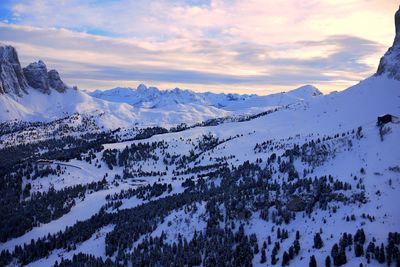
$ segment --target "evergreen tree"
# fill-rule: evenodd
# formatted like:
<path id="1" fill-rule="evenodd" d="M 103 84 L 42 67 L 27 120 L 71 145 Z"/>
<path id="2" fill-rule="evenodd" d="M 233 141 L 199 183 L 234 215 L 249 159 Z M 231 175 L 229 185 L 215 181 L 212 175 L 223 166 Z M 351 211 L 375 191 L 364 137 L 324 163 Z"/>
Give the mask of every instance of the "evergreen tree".
<path id="1" fill-rule="evenodd" d="M 346 252 L 344 247 L 341 247 L 341 248 L 338 255 L 337 262 L 338 263 L 337 266 L 341 266 L 347 263 L 347 261 Z"/>
<path id="2" fill-rule="evenodd" d="M 264 247 L 261 251 L 261 259 L 260 263 L 265 263 L 267 259 L 266 258 L 266 251 Z"/>
<path id="3" fill-rule="evenodd" d="M 382 243 L 379 251 L 379 255 L 378 259 L 379 263 L 384 263 L 385 261 L 385 253 L 384 246 Z"/>
<path id="4" fill-rule="evenodd" d="M 286 266 L 289 265 L 290 257 L 289 259 L 289 254 L 285 251 L 283 254 L 282 262 L 282 266 Z"/>
<path id="5" fill-rule="evenodd" d="M 299 240 L 296 239 L 293 244 L 295 254 L 298 255 L 300 250 L 301 249 Z"/>
<path id="6" fill-rule="evenodd" d="M 331 267 L 331 259 L 328 255 L 325 260 L 325 266 L 327 267 Z"/>
<path id="7" fill-rule="evenodd" d="M 291 246 L 289 248 L 289 257 L 291 261 L 294 257 L 294 248 L 295 247 Z"/>
<path id="8" fill-rule="evenodd" d="M 357 257 L 359 257 L 363 255 L 364 254 L 363 245 L 359 243 L 356 243 L 354 249 L 356 258 Z"/>
<path id="9" fill-rule="evenodd" d="M 271 264 L 274 265 L 276 264 L 278 260 L 276 256 L 277 254 L 277 250 L 275 246 L 273 250 L 272 249 L 271 260 Z"/>
<path id="10" fill-rule="evenodd" d="M 314 248 L 319 249 L 323 247 L 323 242 L 321 237 L 319 233 L 316 233 L 314 237 Z"/>
<path id="11" fill-rule="evenodd" d="M 335 243 L 332 248 L 331 253 L 331 255 L 333 259 L 337 258 L 337 257 L 339 253 L 339 248 L 337 244 Z"/>
<path id="12" fill-rule="evenodd" d="M 317 264 L 316 259 L 314 255 L 313 254 L 310 258 L 309 265 L 309 267 L 317 267 Z"/>

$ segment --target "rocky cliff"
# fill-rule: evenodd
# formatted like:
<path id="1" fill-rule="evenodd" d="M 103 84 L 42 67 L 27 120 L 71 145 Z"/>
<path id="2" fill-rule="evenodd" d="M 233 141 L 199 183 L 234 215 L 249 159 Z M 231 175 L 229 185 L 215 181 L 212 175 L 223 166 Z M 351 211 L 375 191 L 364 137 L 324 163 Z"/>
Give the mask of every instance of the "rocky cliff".
<path id="1" fill-rule="evenodd" d="M 40 60 L 30 64 L 26 67 L 22 69 L 18 57 L 16 50 L 13 46 L 0 46 L 0 94 L 9 94 L 19 96 L 29 93 L 29 88 L 32 88 L 49 95 L 53 89 L 61 93 L 65 92 L 69 88 L 61 79 L 59 73 L 55 70 L 46 71 L 48 70 L 44 62 Z"/>
<path id="2" fill-rule="evenodd" d="M 395 80 L 400 80 L 400 6 L 395 15 L 395 28 L 396 32 L 395 39 L 393 44 L 381 59 L 376 75 L 386 75 L 390 78 L 397 79 Z"/>
<path id="3" fill-rule="evenodd" d="M 21 68 L 17 53 L 14 47 L 10 46 L 0 46 L 0 94 L 12 94 L 20 96 L 24 93 L 27 93 L 28 84 Z"/>

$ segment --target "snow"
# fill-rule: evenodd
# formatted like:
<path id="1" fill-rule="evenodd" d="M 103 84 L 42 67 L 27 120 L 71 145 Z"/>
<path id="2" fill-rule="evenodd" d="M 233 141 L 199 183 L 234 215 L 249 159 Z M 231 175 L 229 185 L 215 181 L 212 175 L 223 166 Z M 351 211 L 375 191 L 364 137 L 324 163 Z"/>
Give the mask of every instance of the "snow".
<path id="1" fill-rule="evenodd" d="M 88 94 L 94 97 L 112 102 L 125 103 L 129 104 L 135 107 L 143 107 L 156 110 L 171 107 L 172 105 L 193 104 L 201 106 L 209 106 L 228 111 L 236 111 L 235 114 L 252 113 L 264 111 L 267 107 L 286 105 L 294 103 L 298 101 L 307 100 L 323 94 L 318 89 L 310 85 L 303 86 L 285 93 L 280 93 L 263 96 L 253 95 L 225 94 L 217 94 L 208 92 L 204 93 L 198 93 L 188 90 L 184 90 L 176 88 L 172 90 L 160 90 L 155 87 L 151 87 L 147 88 L 144 84 L 140 84 L 137 89 L 127 88 L 115 88 L 103 91 L 98 90 Z"/>
<path id="2" fill-rule="evenodd" d="M 177 240 L 179 234 L 184 237 L 188 238 L 192 238 L 195 232 L 195 231 L 200 232 L 206 228 L 206 224 L 205 219 L 207 219 L 205 212 L 205 202 L 201 203 L 196 203 L 197 211 L 187 211 L 181 210 L 172 213 L 164 218 L 164 222 L 157 227 L 151 234 L 152 237 L 157 237 L 161 236 L 162 231 L 166 236 L 166 242 L 171 243 L 171 244 Z"/>
<path id="3" fill-rule="evenodd" d="M 53 266 L 56 261 L 60 262 L 61 258 L 66 259 L 72 259 L 73 255 L 76 254 L 83 253 L 90 254 L 96 257 L 101 257 L 106 260 L 105 249 L 105 238 L 106 234 L 112 231 L 114 227 L 113 225 L 108 225 L 95 232 L 90 239 L 78 245 L 76 250 L 68 251 L 62 249 L 56 250 L 50 255 L 44 259 L 39 260 L 31 263 L 25 266 L 32 267 Z"/>
<path id="4" fill-rule="evenodd" d="M 176 125 L 181 123 L 194 124 L 212 118 L 228 116 L 230 113 L 216 108 L 197 104 L 183 104 L 166 106 L 160 109 L 151 109 L 139 107 L 133 107 L 125 103 L 108 102 L 91 96 L 79 90 L 69 89 L 62 93 L 53 90 L 49 95 L 31 89 L 28 94 L 21 97 L 6 94 L 0 95 L 0 121 L 16 120 L 33 121 L 50 121 L 68 116 L 77 113 L 89 115 L 95 115 L 98 119 L 98 125 L 110 129 L 115 129 L 121 127 L 132 127 L 136 125 L 149 126 L 153 125 L 166 126 Z"/>
<path id="5" fill-rule="evenodd" d="M 148 88 L 144 85 L 139 85 L 137 89 L 125 88 L 116 88 L 106 91 L 98 91 L 88 94 L 77 89 L 69 88 L 62 92 L 55 90 L 49 90 L 45 93 L 32 88 L 27 89 L 28 94 L 20 96 L 9 94 L 0 94 L 0 121 L 20 120 L 33 122 L 38 121 L 47 122 L 66 117 L 76 113 L 86 116 L 95 116 L 98 127 L 113 130 L 119 128 L 131 128 L 136 126 L 147 127 L 155 126 L 172 127 L 183 123 L 191 125 L 214 118 L 255 114 L 274 108 L 301 102 L 307 102 L 321 96 L 321 92 L 316 88 L 310 85 L 304 86 L 285 93 L 279 93 L 265 96 L 229 94 L 198 93 L 188 90 L 175 89 L 171 90 L 160 90 L 154 87 Z"/>
<path id="6" fill-rule="evenodd" d="M 118 189 L 113 188 L 112 189 L 95 192 L 86 196 L 84 200 L 79 202 L 72 208 L 70 212 L 58 219 L 34 228 L 22 236 L 13 239 L 7 242 L 0 244 L 1 250 L 6 250 L 13 251 L 16 245 L 22 245 L 31 241 L 31 239 L 37 239 L 44 236 L 51 234 L 57 233 L 59 230 L 64 231 L 65 227 L 74 225 L 78 221 L 82 221 L 88 219 L 93 215 L 97 213 L 100 209 L 106 202 L 105 198 L 108 194 L 112 194 L 122 189 L 118 188 Z"/>

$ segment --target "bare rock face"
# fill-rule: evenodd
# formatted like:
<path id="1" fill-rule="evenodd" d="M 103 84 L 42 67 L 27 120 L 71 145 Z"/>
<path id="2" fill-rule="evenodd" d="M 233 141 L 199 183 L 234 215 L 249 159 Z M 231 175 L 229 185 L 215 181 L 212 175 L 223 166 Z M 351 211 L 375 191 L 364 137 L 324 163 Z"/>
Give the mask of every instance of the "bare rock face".
<path id="1" fill-rule="evenodd" d="M 55 70 L 50 70 L 48 73 L 48 79 L 50 87 L 56 90 L 61 93 L 65 92 L 68 88 L 68 87 L 61 79 L 59 73 Z"/>
<path id="2" fill-rule="evenodd" d="M 38 90 L 43 93 L 50 94 L 52 89 L 53 89 L 61 93 L 65 92 L 69 87 L 62 81 L 58 72 L 54 70 L 47 71 L 47 67 L 43 61 L 39 60 L 40 61 L 32 63 L 23 69 L 23 71 L 29 85 L 33 88 Z"/>
<path id="3" fill-rule="evenodd" d="M 24 93 L 27 93 L 26 88 L 27 90 L 28 84 L 23 73 L 18 57 L 17 53 L 14 47 L 10 46 L 0 46 L 0 94 L 10 94 L 20 96 Z"/>
<path id="4" fill-rule="evenodd" d="M 18 56 L 15 48 L 11 46 L 0 46 L 0 94 L 7 94 L 21 96 L 25 93 L 27 94 L 30 87 L 46 94 L 50 94 L 52 89 L 53 89 L 61 93 L 65 92 L 69 88 L 61 79 L 59 73 L 55 70 L 46 71 L 48 70 L 44 62 L 40 60 L 30 64 L 26 67 L 22 69 L 18 58 Z"/>
<path id="5" fill-rule="evenodd" d="M 43 61 L 39 60 L 40 61 L 32 63 L 27 66 L 28 67 L 23 68 L 23 71 L 29 85 L 30 86 L 35 89 L 39 90 L 40 92 L 50 94 L 50 89 L 47 68 Z"/>
<path id="6" fill-rule="evenodd" d="M 395 80 L 400 80 L 400 6 L 395 15 L 395 24 L 396 34 L 394 42 L 392 46 L 385 54 L 381 59 L 376 75 L 378 76 L 382 75 L 386 75 L 390 78 L 397 79 Z"/>

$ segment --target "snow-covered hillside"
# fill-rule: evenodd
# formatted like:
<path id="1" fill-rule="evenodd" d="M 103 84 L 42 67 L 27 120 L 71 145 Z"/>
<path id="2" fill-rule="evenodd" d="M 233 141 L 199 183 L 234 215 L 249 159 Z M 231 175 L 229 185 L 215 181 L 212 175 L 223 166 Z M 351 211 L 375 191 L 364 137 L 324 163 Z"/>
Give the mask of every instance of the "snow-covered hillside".
<path id="1" fill-rule="evenodd" d="M 20 96 L 0 95 L 0 121 L 16 120 L 20 120 L 33 122 L 38 121 L 50 121 L 62 118 L 77 113 L 84 115 L 97 116 L 99 125 L 111 129 L 115 129 L 121 127 L 131 127 L 137 125 L 145 126 L 158 125 L 167 127 L 181 123 L 192 124 L 213 118 L 229 116 L 232 113 L 212 107 L 195 104 L 177 104 L 171 107 L 156 109 L 149 109 L 137 107 L 133 107 L 127 104 L 111 102 L 92 97 L 79 90 L 70 89 L 65 92 L 61 93 L 55 91 L 48 95 L 32 90 L 26 95 Z"/>
<path id="2" fill-rule="evenodd" d="M 83 154 L 82 159 L 73 159 L 68 162 L 54 161 L 45 167 L 56 170 L 36 179 L 23 178 L 22 189 L 29 184 L 31 195 L 35 192 L 48 192 L 49 188 L 60 189 L 102 181 L 104 176 L 107 187 L 86 192 L 84 198 L 76 197 L 70 211 L 60 217 L 34 227 L 22 235 L 0 245 L 4 249 L 14 250 L 14 246 L 24 244 L 48 234 L 54 234 L 68 226 L 83 227 L 75 224 L 76 220 L 88 220 L 104 206 L 109 214 L 116 217 L 110 222 L 102 215 L 104 222 L 89 235 L 70 249 L 61 247 L 51 251 L 49 256 L 41 259 L 37 256 L 30 260 L 23 259 L 32 266 L 52 265 L 57 261 L 72 259 L 72 254 L 85 253 L 98 257 L 122 260 L 120 253 L 140 253 L 135 248 L 146 246 L 147 238 L 164 238 L 165 245 L 178 242 L 180 238 L 190 240 L 197 234 L 211 231 L 210 225 L 215 215 L 208 198 L 204 197 L 171 210 L 166 209 L 165 218 L 157 222 L 156 227 L 145 231 L 138 239 L 132 237 L 130 248 L 117 247 L 117 252 L 109 252 L 113 243 L 111 236 L 123 239 L 119 233 L 136 232 L 129 225 L 135 226 L 135 221 L 128 224 L 119 221 L 119 215 L 130 221 L 138 211 L 135 206 L 148 202 L 141 208 L 154 208 L 151 203 L 163 207 L 169 198 L 179 204 L 179 195 L 188 197 L 191 193 L 188 179 L 199 186 L 205 178 L 206 185 L 223 186 L 224 190 L 231 187 L 226 185 L 226 167 L 236 174 L 229 179 L 243 179 L 248 187 L 257 185 L 249 183 L 255 177 L 260 177 L 258 172 L 272 170 L 271 178 L 263 178 L 271 201 L 278 197 L 275 183 L 279 184 L 283 193 L 280 206 L 270 201 L 269 214 L 266 218 L 264 206 L 251 198 L 258 194 L 249 195 L 243 207 L 233 207 L 223 202 L 218 205 L 221 218 L 217 229 L 229 228 L 234 234 L 242 223 L 246 235 L 256 234 L 258 250 L 250 260 L 254 266 L 271 266 L 274 256 L 279 266 L 296 239 L 296 231 L 300 232 L 299 242 L 301 247 L 288 262 L 294 266 L 308 265 L 310 256 L 314 255 L 318 264 L 323 266 L 326 257 L 331 255 L 331 249 L 347 232 L 353 235 L 362 228 L 365 235 L 364 252 L 371 241 L 378 246 L 382 243 L 386 246 L 389 232 L 398 232 L 400 209 L 393 204 L 400 191 L 399 152 L 391 148 L 399 146 L 400 124 L 389 124 L 380 129 L 376 125 L 377 115 L 384 113 L 399 114 L 398 98 L 400 82 L 383 77 L 372 77 L 343 92 L 317 99 L 308 104 L 302 103 L 249 121 L 224 123 L 211 127 L 198 127 L 180 132 L 157 135 L 145 140 L 106 144 L 100 151 L 88 153 L 90 160 Z M 317 184 L 311 183 L 312 190 L 309 194 L 300 184 L 316 180 L 334 191 L 325 192 L 327 205 L 318 197 L 311 210 L 290 211 L 291 199 L 301 198 L 300 205 L 311 205 L 309 195 L 316 197 Z M 355 256 L 354 245 L 346 246 L 346 266 L 357 266 L 361 263 L 367 264 L 366 252 L 360 257 Z M 239 201 L 246 187 L 238 184 L 239 193 L 231 192 L 230 197 Z M 153 185 L 143 197 L 130 190 Z M 318 232 L 323 241 L 322 248 L 315 247 L 314 237 Z M 122 164 L 117 162 L 127 153 L 134 153 Z M 279 220 L 286 220 L 282 212 L 289 212 L 291 219 L 286 223 Z M 371 266 L 379 265 L 378 259 L 371 256 Z M 298 187 L 295 193 L 287 191 L 289 185 Z M 326 185 L 322 177 L 329 177 L 334 180 Z M 311 151 L 300 152 L 307 143 Z M 161 189 L 163 183 L 171 185 L 171 189 Z M 266 262 L 261 264 L 263 249 L 266 255 Z M 236 168 L 247 169 L 251 174 L 242 173 Z M 294 152 L 297 144 L 301 149 L 298 155 Z M 293 171 L 286 170 L 283 166 L 293 166 Z M 155 189 L 153 182 L 161 185 L 160 189 Z M 230 212 L 243 210 L 245 215 Z M 115 195 L 116 201 L 105 197 Z M 238 257 L 232 255 L 232 260 L 239 261 Z M 273 160 L 274 154 L 281 159 Z M 280 249 L 275 249 L 277 241 Z M 286 233 L 279 236 L 278 231 Z M 263 248 L 264 240 L 268 245 Z M 114 154 L 117 161 L 112 160 Z"/>

